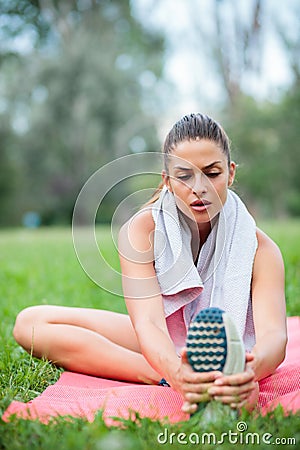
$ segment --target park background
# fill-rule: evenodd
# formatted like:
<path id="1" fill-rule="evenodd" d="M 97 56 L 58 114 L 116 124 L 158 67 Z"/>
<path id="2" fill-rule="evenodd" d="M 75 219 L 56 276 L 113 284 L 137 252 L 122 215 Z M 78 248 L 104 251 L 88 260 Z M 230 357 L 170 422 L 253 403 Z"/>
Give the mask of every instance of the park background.
<path id="1" fill-rule="evenodd" d="M 70 224 L 74 203 L 85 181 L 100 167 L 112 160 L 131 153 L 160 151 L 164 136 L 173 123 L 184 114 L 198 111 L 210 114 L 222 123 L 232 140 L 233 157 L 239 165 L 236 188 L 256 217 L 276 219 L 300 215 L 300 155 L 299 148 L 300 126 L 300 5 L 296 0 L 273 0 L 244 0 L 237 2 L 230 0 L 73 0 L 57 1 L 1 0 L 0 55 L 0 225 L 5 226 Z M 107 223 L 112 216 L 108 200 L 98 221 Z"/>
<path id="2" fill-rule="evenodd" d="M 20 310 L 30 305 L 49 304 L 109 309 L 126 313 L 123 297 L 115 295 L 116 283 L 111 270 L 100 271 L 107 289 L 102 289 L 87 276 L 77 260 L 72 241 L 71 222 L 75 202 L 86 180 L 102 166 L 125 155 L 136 155 L 142 152 L 159 152 L 166 132 L 177 119 L 186 113 L 202 111 L 211 115 L 223 124 L 232 141 L 233 158 L 239 165 L 235 188 L 245 201 L 259 224 L 281 247 L 286 270 L 287 316 L 300 315 L 300 148 L 300 3 L 296 0 L 61 0 L 0 0 L 0 307 L 1 318 L 0 341 L 0 417 L 12 400 L 26 402 L 36 397 L 59 378 L 62 370 L 45 360 L 37 360 L 19 347 L 12 337 L 14 320 Z M 124 423 L 124 429 L 111 430 L 105 426 L 100 412 L 93 423 L 80 419 L 58 420 L 48 425 L 19 420 L 6 423 L 0 419 L 0 449 L 71 449 L 117 449 L 128 450 L 161 448 L 156 439 L 161 429 L 161 423 L 138 419 Z M 97 236 L 101 241 L 101 250 L 112 268 L 119 269 L 118 255 L 112 239 L 109 223 L 116 207 L 140 182 L 143 189 L 145 181 L 138 177 L 134 182 L 111 192 L 104 200 L 98 218 Z M 270 433 L 275 437 L 294 437 L 299 441 L 299 416 L 285 416 L 280 409 L 268 417 L 243 414 L 249 432 Z M 223 420 L 206 429 L 220 435 L 225 430 L 236 429 L 236 423 L 224 416 Z M 176 432 L 203 432 L 196 420 L 170 427 Z M 232 449 L 231 443 L 222 445 L 223 450 Z M 182 448 L 175 444 L 169 448 Z"/>

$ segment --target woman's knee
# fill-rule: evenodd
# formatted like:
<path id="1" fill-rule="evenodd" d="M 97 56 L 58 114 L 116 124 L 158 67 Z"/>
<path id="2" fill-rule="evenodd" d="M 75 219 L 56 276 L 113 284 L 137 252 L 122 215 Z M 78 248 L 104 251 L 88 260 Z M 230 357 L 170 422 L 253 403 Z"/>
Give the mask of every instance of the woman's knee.
<path id="1" fill-rule="evenodd" d="M 44 321 L 45 313 L 45 309 L 49 307 L 41 305 L 39 306 L 34 306 L 28 307 L 23 310 L 17 315 L 15 323 L 13 330 L 13 335 L 16 341 L 22 346 L 28 350 L 28 348 L 30 349 L 32 339 L 32 335 L 34 331 L 34 327 L 35 325 Z"/>

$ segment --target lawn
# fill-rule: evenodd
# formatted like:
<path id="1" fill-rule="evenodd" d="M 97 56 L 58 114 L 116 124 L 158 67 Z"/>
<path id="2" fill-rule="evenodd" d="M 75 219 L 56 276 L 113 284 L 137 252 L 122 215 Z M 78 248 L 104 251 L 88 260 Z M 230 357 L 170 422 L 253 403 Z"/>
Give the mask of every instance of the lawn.
<path id="1" fill-rule="evenodd" d="M 109 271 L 103 271 L 106 290 L 102 289 L 89 279 L 79 263 L 73 247 L 70 229 L 40 229 L 38 230 L 26 230 L 0 231 L 0 240 L 1 269 L 0 273 L 1 287 L 0 412 L 2 413 L 13 399 L 27 401 L 33 398 L 59 378 L 60 370 L 47 362 L 36 360 L 19 348 L 12 338 L 13 322 L 18 311 L 27 306 L 37 304 L 51 304 L 100 308 L 126 312 L 122 298 L 108 291 L 116 289 L 116 279 L 109 279 Z M 106 427 L 99 413 L 93 423 L 78 419 L 70 420 L 61 419 L 46 426 L 38 422 L 15 420 L 7 424 L 0 420 L 0 449 L 48 449 L 96 449 L 142 449 L 195 447 L 196 437 L 205 431 L 214 433 L 219 439 L 223 431 L 236 431 L 237 420 L 226 416 L 220 421 L 210 425 L 204 431 L 200 426 L 196 417 L 185 423 L 173 425 L 163 424 L 145 419 L 125 422 L 123 428 L 110 429 Z M 286 270 L 287 315 L 300 315 L 300 221 L 290 221 L 279 223 L 261 223 L 261 228 L 271 235 L 281 248 L 284 258 Z M 268 448 L 270 444 L 262 442 L 264 433 L 273 434 L 271 440 L 294 437 L 300 442 L 299 427 L 299 417 L 293 416 L 285 417 L 279 407 L 272 416 L 263 418 L 244 412 L 239 419 L 247 423 L 249 433 L 254 432 L 259 434 L 260 444 L 256 448 Z M 98 231 L 101 236 L 102 250 L 113 267 L 118 268 L 118 258 L 109 238 L 110 233 L 108 228 L 102 228 Z M 230 449 L 234 443 L 234 436 L 231 442 L 227 440 L 215 448 Z M 239 434 L 239 446 L 246 447 L 248 443 L 242 440 L 245 435 Z M 211 448 L 213 444 L 206 442 L 201 448 Z M 289 442 L 283 440 L 281 445 L 287 447 Z M 159 442 L 157 438 L 160 433 L 164 433 Z M 167 435 L 167 443 L 163 443 Z"/>

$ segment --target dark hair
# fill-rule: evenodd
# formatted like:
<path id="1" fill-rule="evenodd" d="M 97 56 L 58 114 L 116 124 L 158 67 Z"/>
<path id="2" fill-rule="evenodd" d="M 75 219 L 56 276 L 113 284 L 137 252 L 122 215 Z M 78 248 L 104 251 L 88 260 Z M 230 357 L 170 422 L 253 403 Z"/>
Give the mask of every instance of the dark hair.
<path id="1" fill-rule="evenodd" d="M 209 116 L 198 113 L 184 116 L 174 124 L 166 137 L 163 147 L 163 151 L 165 158 L 165 168 L 167 171 L 167 155 L 171 154 L 172 150 L 180 143 L 187 140 L 196 140 L 201 139 L 213 141 L 219 146 L 221 150 L 227 157 L 228 165 L 230 165 L 230 142 L 228 136 L 220 125 Z"/>
<path id="2" fill-rule="evenodd" d="M 213 141 L 227 157 L 228 166 L 230 166 L 231 157 L 230 156 L 230 141 L 227 135 L 221 125 L 207 115 L 199 113 L 190 113 L 192 114 L 186 115 L 176 122 L 166 136 L 162 151 L 164 155 L 164 168 L 168 174 L 168 157 L 180 142 L 196 140 L 201 140 L 201 139 Z M 158 199 L 164 182 L 161 182 L 155 191 L 149 202 L 147 202 L 146 206 L 153 203 Z"/>

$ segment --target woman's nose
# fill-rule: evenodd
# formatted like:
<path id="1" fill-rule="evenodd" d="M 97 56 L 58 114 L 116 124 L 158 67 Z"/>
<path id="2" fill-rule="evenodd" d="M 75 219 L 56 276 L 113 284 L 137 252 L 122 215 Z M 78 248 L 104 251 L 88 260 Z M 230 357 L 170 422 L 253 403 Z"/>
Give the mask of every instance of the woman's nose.
<path id="1" fill-rule="evenodd" d="M 194 179 L 195 181 L 192 187 L 193 192 L 198 196 L 200 196 L 207 192 L 208 190 L 207 184 L 208 182 L 207 177 L 202 173 L 197 173 Z"/>

